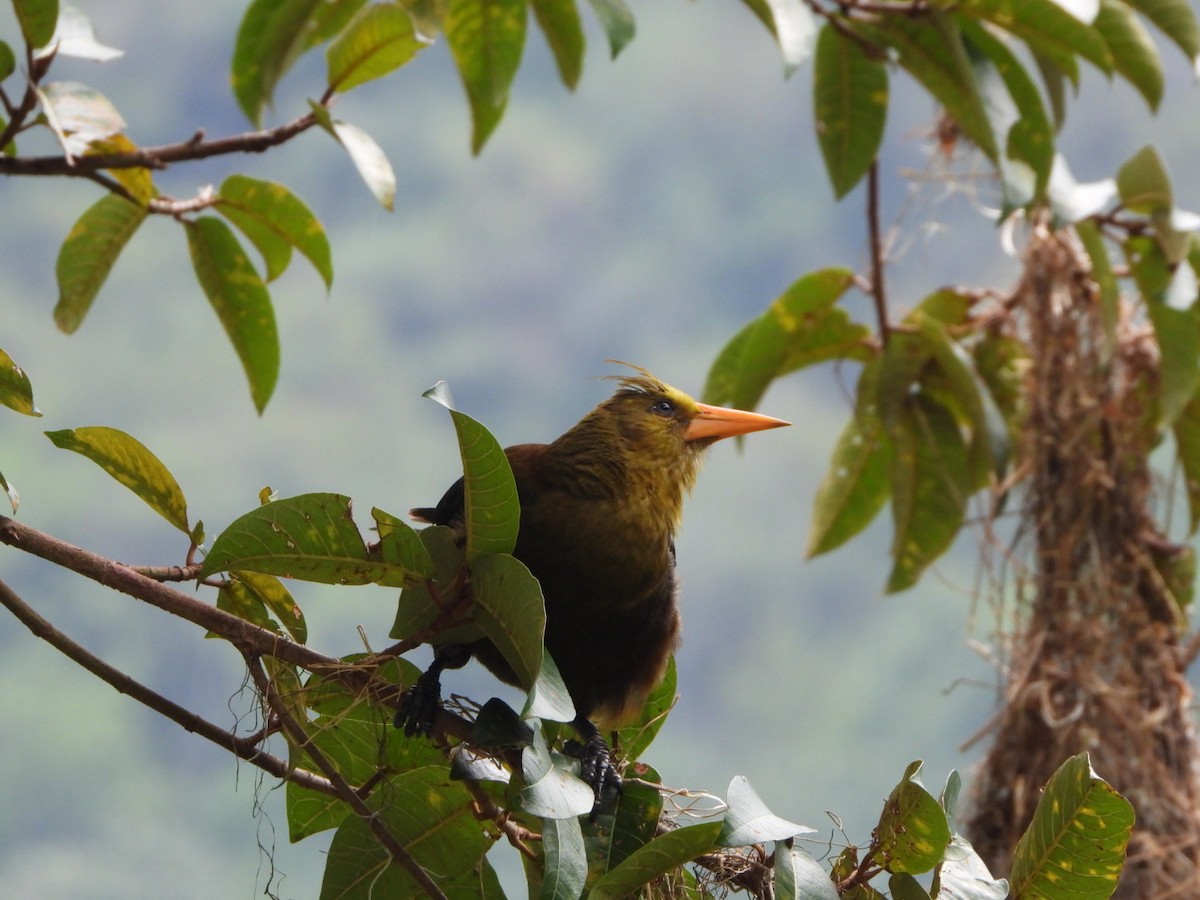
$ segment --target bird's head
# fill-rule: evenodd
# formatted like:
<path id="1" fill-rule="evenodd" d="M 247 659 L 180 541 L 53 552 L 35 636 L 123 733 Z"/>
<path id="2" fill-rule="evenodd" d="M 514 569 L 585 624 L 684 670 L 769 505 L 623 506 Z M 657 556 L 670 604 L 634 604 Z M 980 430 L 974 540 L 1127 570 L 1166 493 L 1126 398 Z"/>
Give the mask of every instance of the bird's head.
<path id="1" fill-rule="evenodd" d="M 635 373 L 612 377 L 620 384 L 618 390 L 579 424 L 573 437 L 586 438 L 594 450 L 605 447 L 620 460 L 613 460 L 629 488 L 641 483 L 643 491 L 633 490 L 654 502 L 672 529 L 679 519 L 683 498 L 694 484 L 703 450 L 722 438 L 788 425 L 786 421 L 755 413 L 703 404 L 637 366 L 630 366 Z"/>
<path id="2" fill-rule="evenodd" d="M 653 457 L 662 458 L 694 453 L 723 438 L 789 425 L 786 421 L 761 414 L 700 403 L 682 391 L 660 380 L 640 367 L 624 364 L 635 370 L 635 374 L 612 376 L 621 385 L 615 394 L 599 407 L 611 415 L 619 430 L 632 449 Z"/>

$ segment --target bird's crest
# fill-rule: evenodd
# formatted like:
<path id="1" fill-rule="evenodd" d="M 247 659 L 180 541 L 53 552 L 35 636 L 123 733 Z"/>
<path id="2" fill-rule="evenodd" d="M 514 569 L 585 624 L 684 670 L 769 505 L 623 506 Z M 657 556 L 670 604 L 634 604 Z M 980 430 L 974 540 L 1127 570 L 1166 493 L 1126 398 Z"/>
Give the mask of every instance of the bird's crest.
<path id="1" fill-rule="evenodd" d="M 619 392 L 628 395 L 664 395 L 692 399 L 677 389 L 659 379 L 643 367 L 620 360 L 609 359 L 605 361 L 611 364 L 625 366 L 633 370 L 637 374 L 616 374 L 599 377 L 618 382 L 620 386 Z"/>

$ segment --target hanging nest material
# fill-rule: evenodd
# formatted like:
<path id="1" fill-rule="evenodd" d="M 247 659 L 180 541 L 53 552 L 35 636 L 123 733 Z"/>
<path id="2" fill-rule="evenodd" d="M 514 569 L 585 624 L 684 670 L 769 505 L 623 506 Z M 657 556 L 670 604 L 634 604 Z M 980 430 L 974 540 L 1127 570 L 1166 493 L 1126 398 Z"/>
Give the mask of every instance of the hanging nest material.
<path id="1" fill-rule="evenodd" d="M 1028 471 L 1022 529 L 1031 565 L 1020 591 L 1024 600 L 1012 644 L 1003 708 L 995 724 L 994 743 L 978 774 L 967 834 L 994 872 L 1008 872 L 1012 850 L 1030 820 L 1046 780 L 1068 756 L 1089 750 L 1095 770 L 1133 803 L 1138 819 L 1117 898 L 1200 897 L 1200 804 L 1196 737 L 1189 709 L 1191 697 L 1178 644 L 1184 627 L 1167 572 L 1185 548 L 1171 545 L 1150 513 L 1153 482 L 1148 460 L 1155 434 L 1153 400 L 1159 361 L 1151 334 L 1131 315 L 1106 325 L 1087 261 L 1068 233 L 1055 233 L 1037 228 L 1028 250 L 1011 327 L 1020 329 L 1032 352 L 1025 390 L 1027 418 L 1021 453 Z"/>

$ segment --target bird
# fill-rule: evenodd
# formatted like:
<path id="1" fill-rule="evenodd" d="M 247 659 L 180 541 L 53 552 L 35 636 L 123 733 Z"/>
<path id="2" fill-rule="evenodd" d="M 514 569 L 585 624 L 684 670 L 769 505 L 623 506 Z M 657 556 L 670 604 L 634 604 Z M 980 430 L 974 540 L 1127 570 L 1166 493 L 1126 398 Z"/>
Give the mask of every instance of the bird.
<path id="1" fill-rule="evenodd" d="M 615 392 L 551 444 L 523 443 L 505 449 L 517 490 L 520 508 L 519 531 L 513 554 L 539 581 L 546 606 L 544 646 L 556 663 L 578 714 L 572 724 L 583 742 L 575 748 L 581 759 L 581 776 L 594 791 L 597 809 L 605 797 L 620 790 L 621 781 L 600 728 L 614 728 L 638 713 L 662 678 L 680 637 L 674 538 L 681 521 L 684 500 L 695 483 L 704 451 L 719 439 L 791 424 L 763 414 L 703 404 L 639 367 L 626 364 L 633 372 L 609 377 L 619 382 Z M 437 646 L 433 662 L 401 702 L 395 724 L 409 734 L 430 734 L 440 700 L 442 671 L 461 667 L 474 657 L 502 681 L 516 685 L 517 677 L 496 646 L 485 638 L 470 643 Z M 446 491 L 436 507 L 411 509 L 410 516 L 420 522 L 464 530 L 464 486 L 461 478 Z"/>

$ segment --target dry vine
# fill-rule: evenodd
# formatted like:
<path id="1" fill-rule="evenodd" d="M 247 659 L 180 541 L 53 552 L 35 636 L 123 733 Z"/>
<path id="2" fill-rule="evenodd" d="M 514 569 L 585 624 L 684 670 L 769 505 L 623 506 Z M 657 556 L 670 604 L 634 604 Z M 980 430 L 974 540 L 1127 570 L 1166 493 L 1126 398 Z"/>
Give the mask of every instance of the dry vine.
<path id="1" fill-rule="evenodd" d="M 978 776 L 968 835 L 993 871 L 1007 871 L 1012 852 L 1039 799 L 1040 788 L 1066 757 L 1087 749 L 1097 770 L 1133 803 L 1139 817 L 1117 898 L 1200 897 L 1200 785 L 1185 663 L 1179 647 L 1183 623 L 1178 603 L 1161 573 L 1163 559 L 1183 550 L 1169 542 L 1150 513 L 1152 479 L 1149 461 L 1156 413 L 1150 402 L 1158 372 L 1157 348 L 1141 321 L 1125 309 L 1114 334 L 1107 332 L 1089 265 L 1069 234 L 1038 226 L 1032 238 L 1010 328 L 1023 330 L 1032 355 L 1026 384 L 1025 458 L 1029 470 L 1023 532 L 1032 544 L 1030 574 L 1020 589 L 1026 600 L 1012 648 L 1003 709 L 995 724 L 994 742 Z"/>

